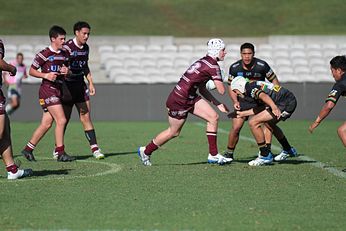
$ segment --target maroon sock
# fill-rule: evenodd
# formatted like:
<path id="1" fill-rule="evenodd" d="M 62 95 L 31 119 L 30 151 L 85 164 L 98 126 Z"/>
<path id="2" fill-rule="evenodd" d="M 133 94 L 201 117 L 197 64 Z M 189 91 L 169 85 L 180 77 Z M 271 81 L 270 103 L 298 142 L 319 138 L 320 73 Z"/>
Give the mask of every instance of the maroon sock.
<path id="1" fill-rule="evenodd" d="M 31 152 L 35 149 L 36 145 L 35 145 L 30 142 L 28 142 L 25 147 L 24 149 L 29 152 Z"/>
<path id="2" fill-rule="evenodd" d="M 55 151 L 58 155 L 62 155 L 64 152 L 64 145 L 60 146 L 55 148 Z"/>
<path id="3" fill-rule="evenodd" d="M 13 174 L 17 173 L 18 169 L 18 166 L 16 164 L 12 164 L 6 167 L 6 169 L 7 171 L 13 173 Z"/>
<path id="4" fill-rule="evenodd" d="M 153 140 L 145 147 L 144 153 L 147 155 L 151 155 L 152 153 L 153 152 L 158 149 L 158 145 L 155 144 Z"/>
<path id="5" fill-rule="evenodd" d="M 207 132 L 209 131 L 206 132 L 209 146 L 209 153 L 214 156 L 214 155 L 218 154 L 217 141 L 217 132 Z"/>
<path id="6" fill-rule="evenodd" d="M 98 150 L 99 150 L 99 148 L 97 144 L 92 145 L 90 146 L 92 153 L 93 153 Z"/>

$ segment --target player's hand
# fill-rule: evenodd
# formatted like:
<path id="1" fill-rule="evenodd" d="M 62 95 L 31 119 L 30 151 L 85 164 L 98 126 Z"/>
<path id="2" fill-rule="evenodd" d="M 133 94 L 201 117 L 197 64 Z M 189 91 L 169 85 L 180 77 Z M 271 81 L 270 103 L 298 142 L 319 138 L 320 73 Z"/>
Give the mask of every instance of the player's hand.
<path id="1" fill-rule="evenodd" d="M 320 124 L 314 121 L 309 127 L 309 129 L 308 129 L 310 133 L 313 133 L 314 129 Z"/>
<path id="2" fill-rule="evenodd" d="M 234 102 L 233 106 L 235 110 L 240 110 L 241 108 L 240 107 L 240 103 L 238 102 Z"/>
<path id="3" fill-rule="evenodd" d="M 274 107 L 273 109 L 272 107 L 272 113 L 276 116 L 277 120 L 279 120 L 281 116 L 281 112 L 279 108 L 278 107 Z"/>
<path id="4" fill-rule="evenodd" d="M 54 82 L 58 76 L 60 74 L 57 72 L 50 72 L 44 75 L 46 76 L 44 78 L 50 81 Z"/>
<path id="5" fill-rule="evenodd" d="M 10 76 L 15 76 L 17 71 L 16 67 L 15 66 L 11 66 L 13 67 L 13 70 L 9 72 L 10 74 Z"/>
<path id="6" fill-rule="evenodd" d="M 89 93 L 91 96 L 95 95 L 96 91 L 96 90 L 93 83 L 91 81 L 89 84 Z"/>
<path id="7" fill-rule="evenodd" d="M 60 73 L 63 75 L 67 75 L 69 71 L 69 68 L 64 65 L 63 65 L 60 70 Z"/>
<path id="8" fill-rule="evenodd" d="M 217 104 L 217 107 L 220 111 L 224 113 L 228 113 L 229 111 L 227 107 L 223 104 L 219 104 L 218 106 Z"/>

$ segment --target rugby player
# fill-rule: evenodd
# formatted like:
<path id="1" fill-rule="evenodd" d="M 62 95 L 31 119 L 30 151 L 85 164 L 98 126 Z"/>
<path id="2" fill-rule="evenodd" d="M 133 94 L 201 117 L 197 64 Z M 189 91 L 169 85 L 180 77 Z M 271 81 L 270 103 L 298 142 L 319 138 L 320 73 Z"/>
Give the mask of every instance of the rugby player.
<path id="1" fill-rule="evenodd" d="M 27 75 L 26 66 L 23 62 L 24 58 L 23 54 L 21 53 L 17 53 L 16 57 L 17 58 L 9 63 L 17 68 L 17 72 L 15 76 L 11 76 L 8 72 L 4 72 L 3 77 L 7 86 L 8 86 L 7 90 L 7 94 L 10 101 L 6 106 L 6 114 L 11 115 L 14 111 L 18 109 L 20 105 L 22 80 L 28 77 Z"/>
<path id="2" fill-rule="evenodd" d="M 57 161 L 66 162 L 75 160 L 75 157 L 70 156 L 65 152 L 64 139 L 64 131 L 67 120 L 66 119 L 62 105 L 62 94 L 61 90 L 63 85 L 64 80 L 69 73 L 69 54 L 62 49 L 65 42 L 66 32 L 62 27 L 54 25 L 50 28 L 49 35 L 51 43 L 50 46 L 36 54 L 35 58 L 30 68 L 29 73 L 32 76 L 43 79 L 39 91 L 39 102 L 43 110 L 43 113 L 40 125 L 34 132 L 30 140 L 22 151 L 22 154 L 30 161 L 35 161 L 35 158 L 33 154 L 33 150 L 41 139 L 46 133 L 53 123 L 49 122 L 54 120 L 56 124 L 55 131 L 55 146 L 54 153 L 57 157 Z"/>
<path id="3" fill-rule="evenodd" d="M 283 132 L 276 124 L 280 121 L 284 121 L 290 117 L 295 110 L 297 103 L 296 99 L 293 93 L 286 89 L 278 85 L 263 81 L 256 81 L 250 82 L 243 77 L 239 76 L 233 79 L 230 86 L 231 90 L 241 98 L 250 97 L 259 105 L 264 104 L 267 108 L 264 110 L 257 111 L 257 106 L 255 105 L 247 111 L 236 111 L 236 118 L 239 118 L 253 115 L 249 121 L 249 125 L 259 148 L 259 157 L 249 162 L 249 166 L 258 166 L 272 163 L 273 159 L 271 151 L 267 145 L 266 145 L 264 132 L 261 126 L 264 124 L 274 135 L 283 148 L 282 152 L 274 159 L 278 161 L 283 160 L 290 156 L 297 156 L 297 152 L 289 143 Z"/>
<path id="4" fill-rule="evenodd" d="M 269 65 L 263 60 L 254 57 L 255 53 L 255 49 L 253 44 L 249 43 L 245 43 L 240 46 L 240 51 L 241 59 L 231 65 L 229 71 L 229 83 L 231 83 L 232 79 L 238 76 L 242 76 L 252 81 L 265 81 L 266 79 L 276 85 L 280 85 L 276 75 Z M 248 120 L 248 117 L 240 117 L 238 118 L 232 118 L 232 126 L 229 133 L 227 149 L 224 154 L 225 157 L 234 159 L 234 151 L 238 142 L 239 138 L 239 134 L 243 126 L 245 121 Z M 256 106 L 257 104 L 252 98 L 247 96 L 244 98 L 238 97 L 233 91 L 229 90 L 228 93 L 233 102 L 233 106 L 235 110 L 239 111 L 243 111 L 247 110 Z M 265 135 L 266 139 L 266 143 L 269 149 L 271 145 L 271 139 L 272 135 L 271 132 L 264 127 Z"/>
<path id="5" fill-rule="evenodd" d="M 323 106 L 314 122 L 309 126 L 310 133 L 313 133 L 314 129 L 318 127 L 323 120 L 328 116 L 331 111 L 335 106 L 341 96 L 346 96 L 346 56 L 336 56 L 330 60 L 330 67 L 332 75 L 336 83 L 334 85 L 328 95 Z M 346 121 L 337 130 L 338 135 L 342 142 L 346 148 Z"/>
<path id="6" fill-rule="evenodd" d="M 207 55 L 191 65 L 182 76 L 177 84 L 168 97 L 166 104 L 168 111 L 168 119 L 169 127 L 156 136 L 150 143 L 143 147 L 139 147 L 138 152 L 140 159 L 145 166 L 151 166 L 150 158 L 153 152 L 165 143 L 179 135 L 189 113 L 193 114 L 203 119 L 207 122 L 206 133 L 209 146 L 209 154 L 207 159 L 208 163 L 216 163 L 221 164 L 230 163 L 233 159 L 224 157 L 218 152 L 217 143 L 217 132 L 219 116 L 209 104 L 208 101 L 215 105 L 221 112 L 228 113 L 227 107 L 216 99 L 212 95 L 206 88 L 206 82 L 211 79 L 214 83 L 218 92 L 222 95 L 226 92 L 223 85 L 220 68 L 217 61 L 223 61 L 226 54 L 224 42 L 220 39 L 210 39 L 207 44 Z M 197 94 L 197 89 L 204 98 Z"/>
<path id="7" fill-rule="evenodd" d="M 13 153 L 11 143 L 10 125 L 10 121 L 5 111 L 5 106 L 6 100 L 3 93 L 1 89 L 2 83 L 2 78 L 0 78 L 0 153 L 3 161 L 6 167 L 7 173 L 7 179 L 12 180 L 29 176 L 33 174 L 32 169 L 19 169 L 19 166 L 16 165 L 13 158 Z M 16 75 L 17 70 L 15 66 L 9 64 L 3 60 L 5 53 L 4 44 L 0 38 L 0 76 L 2 76 L 2 71 L 8 71 L 12 76 Z"/>

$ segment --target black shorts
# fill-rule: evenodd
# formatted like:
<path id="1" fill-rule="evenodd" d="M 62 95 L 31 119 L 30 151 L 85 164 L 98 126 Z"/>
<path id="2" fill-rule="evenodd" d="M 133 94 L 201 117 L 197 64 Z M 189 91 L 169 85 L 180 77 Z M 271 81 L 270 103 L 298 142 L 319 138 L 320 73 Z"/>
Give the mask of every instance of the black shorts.
<path id="1" fill-rule="evenodd" d="M 279 109 L 280 109 L 281 113 L 280 121 L 284 121 L 289 118 L 290 118 L 293 113 L 295 110 L 297 105 L 297 101 L 296 98 L 293 93 L 289 92 L 288 92 L 282 100 L 278 102 L 275 102 L 275 103 Z M 270 112 L 272 115 L 271 111 Z M 275 117 L 274 114 L 273 116 Z"/>

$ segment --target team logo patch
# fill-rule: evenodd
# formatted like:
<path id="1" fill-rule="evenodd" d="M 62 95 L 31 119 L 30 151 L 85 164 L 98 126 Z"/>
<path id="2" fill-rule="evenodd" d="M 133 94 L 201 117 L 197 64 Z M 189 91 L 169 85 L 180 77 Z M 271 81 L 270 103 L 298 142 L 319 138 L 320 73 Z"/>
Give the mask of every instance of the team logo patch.
<path id="1" fill-rule="evenodd" d="M 332 90 L 329 94 L 328 96 L 331 97 L 335 97 L 337 93 L 337 90 Z"/>
<path id="2" fill-rule="evenodd" d="M 49 56 L 48 59 L 51 63 L 52 62 L 54 61 L 54 56 Z"/>
<path id="3" fill-rule="evenodd" d="M 45 103 L 44 99 L 39 99 L 39 103 L 40 105 L 44 105 Z"/>

